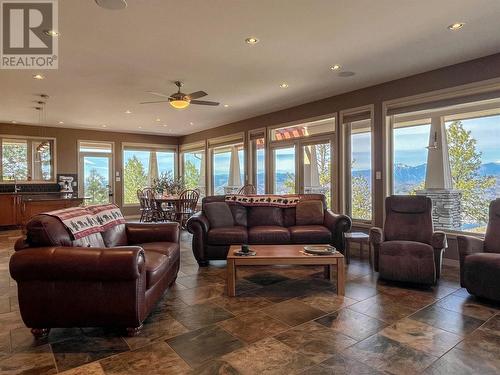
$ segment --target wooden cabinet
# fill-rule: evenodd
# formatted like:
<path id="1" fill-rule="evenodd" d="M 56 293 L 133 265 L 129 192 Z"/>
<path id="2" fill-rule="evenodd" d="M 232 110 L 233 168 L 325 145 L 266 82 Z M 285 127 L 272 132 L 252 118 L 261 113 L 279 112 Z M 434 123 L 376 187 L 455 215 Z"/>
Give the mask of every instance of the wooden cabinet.
<path id="1" fill-rule="evenodd" d="M 24 226 L 31 217 L 37 214 L 70 207 L 79 206 L 84 200 L 80 198 L 65 198 L 51 195 L 25 194 L 13 194 L 0 194 L 0 227 L 15 226 Z"/>
<path id="2" fill-rule="evenodd" d="M 4 195 L 0 194 L 0 226 L 12 226 L 17 225 L 17 220 L 16 209 L 18 196 L 11 194 L 6 194 Z"/>

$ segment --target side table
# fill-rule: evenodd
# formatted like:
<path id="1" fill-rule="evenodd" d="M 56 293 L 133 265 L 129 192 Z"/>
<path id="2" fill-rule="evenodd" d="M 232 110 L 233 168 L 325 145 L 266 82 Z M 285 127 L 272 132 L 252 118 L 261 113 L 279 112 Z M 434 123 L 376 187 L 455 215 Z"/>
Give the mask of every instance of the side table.
<path id="1" fill-rule="evenodd" d="M 369 261 L 370 265 L 372 265 L 372 254 L 371 247 L 369 243 L 369 235 L 365 233 L 361 232 L 348 232 L 343 235 L 346 241 L 346 247 L 345 251 L 346 263 L 349 264 L 350 260 L 351 243 L 358 243 L 360 247 L 360 258 L 362 258 L 363 248 L 364 250 L 364 245 L 368 245 Z"/>

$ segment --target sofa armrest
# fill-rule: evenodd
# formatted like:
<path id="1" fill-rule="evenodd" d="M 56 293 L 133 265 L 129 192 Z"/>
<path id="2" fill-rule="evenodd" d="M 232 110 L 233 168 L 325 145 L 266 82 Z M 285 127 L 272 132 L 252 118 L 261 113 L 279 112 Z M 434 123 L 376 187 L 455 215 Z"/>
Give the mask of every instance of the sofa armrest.
<path id="1" fill-rule="evenodd" d="M 457 243 L 459 255 L 460 269 L 460 282 L 462 287 L 465 287 L 464 282 L 464 265 L 466 256 L 476 253 L 484 252 L 484 240 L 477 237 L 461 235 L 457 235 Z"/>
<path id="2" fill-rule="evenodd" d="M 190 217 L 187 222 L 187 229 L 191 234 L 195 234 L 193 233 L 198 230 L 197 226 L 199 226 L 202 231 L 206 233 L 208 233 L 210 226 L 208 219 L 204 213 L 202 212 L 204 211 L 199 211 Z"/>
<path id="3" fill-rule="evenodd" d="M 12 255 L 9 266 L 11 275 L 17 282 L 23 281 L 40 280 L 50 281 L 57 280 L 86 281 L 113 281 L 134 280 L 138 279 L 145 268 L 145 259 L 144 250 L 137 246 L 123 246 L 125 247 L 105 248 L 63 247 L 47 247 L 35 248 L 18 251 Z"/>
<path id="4" fill-rule="evenodd" d="M 447 241 L 447 237 L 445 233 L 441 231 L 437 231 L 433 233 L 431 241 L 431 245 L 434 249 L 443 250 L 441 249 L 446 249 L 448 246 Z"/>
<path id="5" fill-rule="evenodd" d="M 208 258 L 206 253 L 207 241 L 207 236 L 210 226 L 208 219 L 202 211 L 199 211 L 189 218 L 187 222 L 187 229 L 192 235 L 192 248 L 193 254 L 198 262 L 199 266 L 204 266 L 208 265 Z"/>
<path id="6" fill-rule="evenodd" d="M 324 215 L 324 225 L 329 229 L 332 234 L 333 239 L 332 240 L 333 244 L 336 248 L 342 252 L 345 250 L 345 242 L 344 233 L 348 232 L 351 228 L 352 222 L 348 216 L 340 214 L 336 214 L 330 210 L 325 210 Z"/>
<path id="7" fill-rule="evenodd" d="M 178 223 L 127 223 L 126 228 L 128 243 L 130 245 L 154 242 L 165 242 L 180 243 L 180 228 Z"/>
<path id="8" fill-rule="evenodd" d="M 377 227 L 372 227 L 369 232 L 369 242 L 373 245 L 380 245 L 383 241 L 384 243 L 384 234 L 382 229 Z"/>

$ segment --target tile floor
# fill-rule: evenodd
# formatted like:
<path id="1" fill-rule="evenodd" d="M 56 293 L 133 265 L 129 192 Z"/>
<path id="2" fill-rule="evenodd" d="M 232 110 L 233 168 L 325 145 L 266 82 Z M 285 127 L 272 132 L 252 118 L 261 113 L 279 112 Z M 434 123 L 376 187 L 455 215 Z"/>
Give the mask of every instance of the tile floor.
<path id="1" fill-rule="evenodd" d="M 87 374 L 91 375 L 138 374 L 352 374 L 500 374 L 500 307 L 476 300 L 458 285 L 458 268 L 445 267 L 439 286 L 429 289 L 421 289 L 379 281 L 365 260 L 354 259 L 347 269 L 346 297 L 339 297 L 329 283 L 323 279 L 321 269 L 302 267 L 256 267 L 241 269 L 237 286 L 238 297 L 232 298 L 225 297 L 225 262 L 215 262 L 206 268 L 199 269 L 190 251 L 190 236 L 183 232 L 181 271 L 175 285 L 163 298 L 145 323 L 142 335 L 133 338 L 123 337 L 121 330 L 96 328 L 53 329 L 47 340 L 35 341 L 21 320 L 18 310 L 16 285 L 9 276 L 8 265 L 14 242 L 20 232 L 0 232 L 0 374 Z"/>

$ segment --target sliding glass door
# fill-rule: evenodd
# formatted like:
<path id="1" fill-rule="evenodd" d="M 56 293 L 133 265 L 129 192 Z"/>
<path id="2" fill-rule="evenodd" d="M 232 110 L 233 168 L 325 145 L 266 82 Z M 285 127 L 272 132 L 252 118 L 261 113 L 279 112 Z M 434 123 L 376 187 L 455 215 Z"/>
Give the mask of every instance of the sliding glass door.
<path id="1" fill-rule="evenodd" d="M 84 203 L 88 205 L 91 204 L 104 204 L 113 202 L 113 174 L 112 170 L 113 160 L 113 144 L 101 142 L 79 142 L 79 193 L 85 198 Z"/>

